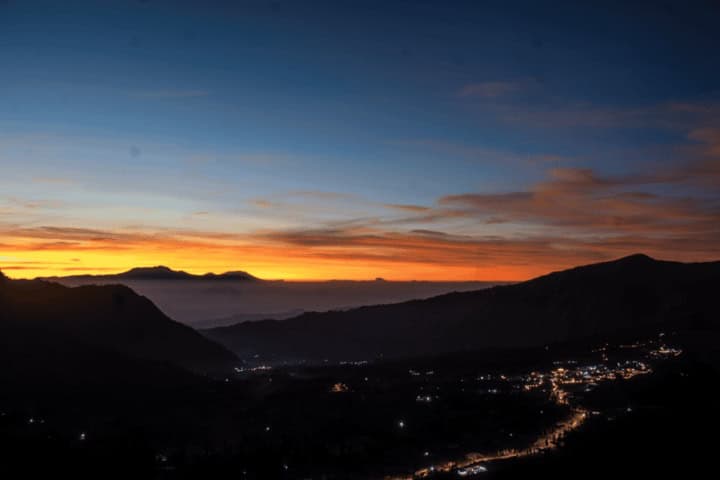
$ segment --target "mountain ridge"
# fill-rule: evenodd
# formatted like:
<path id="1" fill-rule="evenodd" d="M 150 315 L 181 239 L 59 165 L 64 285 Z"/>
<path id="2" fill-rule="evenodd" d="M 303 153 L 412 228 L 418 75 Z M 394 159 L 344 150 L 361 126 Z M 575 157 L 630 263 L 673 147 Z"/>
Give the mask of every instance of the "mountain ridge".
<path id="1" fill-rule="evenodd" d="M 113 280 L 197 280 L 228 281 L 234 280 L 239 281 L 260 281 L 260 279 L 244 271 L 238 270 L 217 274 L 210 272 L 203 274 L 192 274 L 182 270 L 174 270 L 166 266 L 160 265 L 149 267 L 134 267 L 129 270 L 115 274 L 104 274 L 96 275 L 90 274 L 62 276 L 38 277 L 37 280 L 45 280 L 54 281 L 91 280 L 95 279 L 104 281 Z"/>
<path id="2" fill-rule="evenodd" d="M 279 356 L 284 355 L 302 359 L 331 359 L 347 360 L 416 355 L 493 347 L 523 347 L 575 340 L 635 328 L 645 328 L 673 321 L 713 322 L 713 286 L 720 283 L 720 262 L 685 263 L 656 260 L 646 255 L 637 254 L 611 261 L 581 266 L 548 274 L 520 283 L 467 292 L 456 292 L 425 299 L 392 304 L 361 307 L 347 311 L 311 312 L 281 322 L 270 320 L 251 322 L 205 330 L 204 334 L 241 355 Z"/>
<path id="3" fill-rule="evenodd" d="M 128 357 L 171 364 L 198 373 L 210 373 L 229 370 L 237 360 L 236 356 L 216 343 L 202 336 L 196 331 L 169 318 L 147 298 L 122 285 L 90 285 L 70 287 L 43 280 L 12 280 L 3 275 L 0 278 L 0 330 L 5 341 L 12 342 L 12 338 L 22 338 L 31 350 L 34 341 L 48 345 L 66 343 L 80 345 L 119 353 Z"/>

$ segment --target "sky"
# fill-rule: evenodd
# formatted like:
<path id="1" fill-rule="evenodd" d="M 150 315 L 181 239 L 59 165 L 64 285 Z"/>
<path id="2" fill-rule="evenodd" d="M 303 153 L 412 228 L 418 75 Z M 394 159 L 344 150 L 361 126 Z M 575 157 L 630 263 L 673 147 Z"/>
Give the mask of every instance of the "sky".
<path id="1" fill-rule="evenodd" d="M 358 1 L 192 2 L 136 1 L 52 2 L 7 0 L 0 2 L 0 269 L 12 277 L 118 272 L 132 267 L 162 264 L 196 273 L 246 270 L 259 277 L 291 279 L 522 280 L 563 268 L 643 252 L 659 258 L 687 261 L 720 260 L 720 6 L 715 2 L 564 2 Z"/>

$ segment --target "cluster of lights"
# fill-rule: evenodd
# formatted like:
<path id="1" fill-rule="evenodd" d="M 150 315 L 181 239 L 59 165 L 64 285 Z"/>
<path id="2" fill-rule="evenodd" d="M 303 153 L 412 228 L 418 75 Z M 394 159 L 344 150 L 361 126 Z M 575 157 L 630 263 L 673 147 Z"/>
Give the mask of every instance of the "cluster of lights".
<path id="1" fill-rule="evenodd" d="M 411 480 L 428 477 L 438 472 L 448 473 L 453 472 L 462 477 L 477 475 L 488 471 L 484 464 L 495 461 L 535 455 L 544 451 L 557 448 L 567 434 L 579 428 L 590 415 L 600 415 L 598 411 L 589 411 L 581 407 L 572 407 L 569 388 L 580 386 L 589 391 L 600 383 L 620 379 L 628 379 L 653 372 L 647 363 L 637 360 L 630 360 L 619 362 L 612 366 L 603 363 L 581 366 L 574 360 L 554 362 L 555 368 L 546 373 L 535 371 L 523 376 L 508 377 L 504 375 L 498 375 L 499 380 L 516 383 L 518 389 L 528 391 L 539 389 L 547 389 L 552 400 L 559 406 L 571 406 L 571 415 L 545 432 L 527 447 L 520 449 L 506 449 L 490 454 L 470 453 L 463 460 L 431 465 L 416 471 L 410 476 L 393 478 L 392 480 Z M 682 354 L 681 350 L 661 345 L 656 349 L 646 351 L 646 356 L 650 358 L 676 357 Z M 610 347 L 606 345 L 592 351 L 601 354 L 602 362 L 608 362 L 607 353 Z M 646 343 L 636 342 L 632 344 L 619 346 L 624 349 L 635 349 L 648 346 L 652 342 Z M 493 375 L 482 375 L 475 378 L 479 381 L 493 380 Z M 430 396 L 418 395 L 415 400 L 419 402 L 429 401 Z M 498 393 L 497 388 L 489 388 L 487 393 Z M 411 376 L 419 376 L 420 372 L 409 370 Z M 404 422 L 400 421 L 398 426 L 404 429 Z M 631 413 L 633 408 L 627 407 L 626 412 Z M 423 455 L 428 457 L 428 451 Z"/>
<path id="2" fill-rule="evenodd" d="M 344 366 L 361 366 L 369 364 L 369 360 L 361 360 L 359 361 L 341 361 L 340 360 L 339 365 Z"/>
<path id="3" fill-rule="evenodd" d="M 662 344 L 658 349 L 650 351 L 650 355 L 654 358 L 661 358 L 676 357 L 682 354 L 682 350 L 680 349 L 668 347 Z"/>
<path id="4" fill-rule="evenodd" d="M 273 367 L 268 365 L 260 365 L 258 366 L 245 368 L 247 367 L 235 367 L 234 369 L 236 373 L 254 373 L 259 372 L 268 371 L 273 369 Z"/>
<path id="5" fill-rule="evenodd" d="M 329 391 L 332 393 L 344 393 L 349 391 L 349 387 L 346 384 L 338 382 L 338 383 L 333 384 Z"/>
<path id="6" fill-rule="evenodd" d="M 482 465 L 475 465 L 465 468 L 461 468 L 457 470 L 458 475 L 462 477 L 470 475 L 475 475 L 481 473 L 487 472 L 487 468 Z"/>

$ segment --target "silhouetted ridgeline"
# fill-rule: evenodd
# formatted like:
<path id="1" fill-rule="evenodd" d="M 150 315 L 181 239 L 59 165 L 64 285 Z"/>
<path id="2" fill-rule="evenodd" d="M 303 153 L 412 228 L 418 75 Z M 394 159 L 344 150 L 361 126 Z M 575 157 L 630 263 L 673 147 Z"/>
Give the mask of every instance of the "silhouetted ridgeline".
<path id="1" fill-rule="evenodd" d="M 687 264 L 655 260 L 643 255 L 634 255 L 614 261 L 590 265 L 554 273 L 518 284 L 470 292 L 448 294 L 428 299 L 395 304 L 364 307 L 342 312 L 307 313 L 290 320 L 249 322 L 205 331 L 206 335 L 241 355 L 259 354 L 264 357 L 349 360 L 424 354 L 472 349 L 534 346 L 575 340 L 671 322 L 699 325 L 717 321 L 717 288 L 720 283 L 720 262 Z"/>
<path id="2" fill-rule="evenodd" d="M 208 328 L 231 325 L 247 320 L 286 319 L 310 311 L 344 310 L 361 306 L 391 303 L 431 297 L 455 291 L 469 291 L 491 286 L 486 282 L 430 282 L 330 281 L 308 282 L 261 280 L 242 272 L 230 272 L 222 274 L 193 275 L 164 267 L 134 268 L 118 275 L 86 275 L 44 278 L 67 286 L 99 284 L 122 284 L 147 297 L 173 319 L 195 328 Z"/>
<path id="3" fill-rule="evenodd" d="M 41 350 L 75 352 L 92 350 L 94 356 L 88 356 L 85 361 L 92 364 L 94 357 L 112 356 L 154 361 L 206 373 L 230 369 L 236 360 L 234 355 L 221 346 L 207 339 L 192 329 L 172 320 L 162 313 L 151 301 L 120 285 L 70 287 L 39 280 L 11 280 L 4 276 L 0 280 L 0 337 L 5 353 L 11 348 L 19 354 Z"/>
<path id="4" fill-rule="evenodd" d="M 82 281 L 97 280 L 105 282 L 110 281 L 137 280 L 216 280 L 221 281 L 225 280 L 238 281 L 258 281 L 259 279 L 248 273 L 243 271 L 231 271 L 220 274 L 208 273 L 201 275 L 196 275 L 183 271 L 173 270 L 165 266 L 157 266 L 153 267 L 137 267 L 122 273 L 106 275 L 81 275 L 61 277 L 46 277 L 40 279 L 49 280 Z"/>

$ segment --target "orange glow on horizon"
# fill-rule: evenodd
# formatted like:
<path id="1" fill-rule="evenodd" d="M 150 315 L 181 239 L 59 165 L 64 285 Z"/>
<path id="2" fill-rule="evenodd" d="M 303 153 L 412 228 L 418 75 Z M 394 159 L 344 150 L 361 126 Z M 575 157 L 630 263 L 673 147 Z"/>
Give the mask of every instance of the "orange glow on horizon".
<path id="1" fill-rule="evenodd" d="M 206 258 L 192 259 L 197 255 L 177 253 L 150 255 L 133 254 L 129 255 L 100 254 L 84 252 L 77 262 L 67 263 L 68 256 L 60 252 L 39 256 L 32 252 L 23 252 L 21 256 L 31 262 L 38 261 L 36 265 L 3 261 L 0 265 L 0 270 L 10 278 L 29 279 L 40 277 L 63 276 L 89 274 L 93 275 L 116 274 L 137 267 L 166 266 L 174 270 L 182 270 L 192 274 L 219 273 L 236 270 L 242 270 L 261 279 L 295 281 L 358 280 L 373 280 L 379 277 L 391 281 L 515 281 L 528 279 L 549 272 L 540 268 L 505 267 L 501 266 L 481 268 L 399 262 L 369 262 L 365 260 L 323 261 L 281 257 L 274 261 L 270 258 L 253 259 L 225 257 L 219 260 Z M 59 260 L 62 266 L 55 264 L 54 260 Z"/>
<path id="2" fill-rule="evenodd" d="M 140 245 L 126 246 L 114 250 L 108 246 L 80 248 L 55 246 L 51 249 L 25 245 L 16 245 L 10 250 L 5 244 L 0 252 L 0 269 L 11 278 L 27 278 L 89 274 L 99 275 L 120 273 L 135 267 L 144 267 L 161 265 L 195 274 L 218 273 L 235 270 L 242 270 L 262 279 L 298 281 L 350 280 L 373 280 L 378 277 L 400 281 L 418 280 L 439 281 L 514 281 L 528 279 L 564 266 L 543 264 L 477 266 L 460 262 L 449 254 L 429 262 L 409 261 L 399 257 L 373 258 L 365 251 L 335 251 L 330 254 L 298 246 L 281 247 L 277 246 L 220 245 L 188 242 L 148 242 Z"/>
<path id="3" fill-rule="evenodd" d="M 520 281 L 579 265 L 607 260 L 638 252 L 609 242 L 585 243 L 566 241 L 555 245 L 547 241 L 520 240 L 514 241 L 498 240 L 468 241 L 398 233 L 377 233 L 339 238 L 311 237 L 293 238 L 180 231 L 159 233 L 117 231 L 111 232 L 66 228 L 9 231 L 0 244 L 0 269 L 10 278 L 27 278 L 89 274 L 114 274 L 134 268 L 161 265 L 195 274 L 241 270 L 263 279 L 298 281 L 349 280 L 372 280 L 378 277 L 399 281 L 421 280 L 434 281 Z M 662 242 L 647 245 L 643 252 L 656 257 L 684 261 L 705 261 L 709 255 L 703 252 L 670 253 Z"/>

